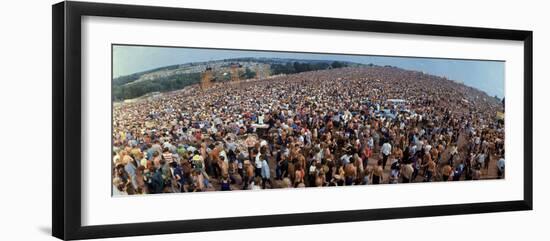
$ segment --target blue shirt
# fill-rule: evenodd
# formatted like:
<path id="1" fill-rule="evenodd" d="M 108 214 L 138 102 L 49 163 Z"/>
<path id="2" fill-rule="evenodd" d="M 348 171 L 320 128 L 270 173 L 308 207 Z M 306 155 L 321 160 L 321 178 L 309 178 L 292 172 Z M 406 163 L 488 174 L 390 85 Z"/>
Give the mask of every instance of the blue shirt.
<path id="1" fill-rule="evenodd" d="M 271 178 L 270 177 L 270 170 L 267 160 L 263 160 L 262 162 L 261 173 L 262 178 L 267 179 Z"/>

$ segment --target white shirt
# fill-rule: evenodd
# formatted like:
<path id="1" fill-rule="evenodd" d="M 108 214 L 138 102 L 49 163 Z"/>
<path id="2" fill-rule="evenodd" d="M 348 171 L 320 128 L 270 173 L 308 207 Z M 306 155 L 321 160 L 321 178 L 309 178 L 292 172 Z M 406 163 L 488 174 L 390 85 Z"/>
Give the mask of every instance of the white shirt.
<path id="1" fill-rule="evenodd" d="M 371 136 L 368 140 L 367 144 L 372 150 L 372 148 L 374 145 L 374 141 L 372 137 Z"/>
<path id="2" fill-rule="evenodd" d="M 483 165 L 485 161 L 485 154 L 481 153 L 483 154 L 479 154 L 478 159 L 478 163 L 482 164 Z"/>
<path id="3" fill-rule="evenodd" d="M 223 150 L 219 153 L 221 154 L 219 155 L 224 157 L 224 161 L 227 165 L 229 162 L 229 160 L 225 151 Z"/>
<path id="4" fill-rule="evenodd" d="M 267 144 L 269 143 L 265 140 L 261 140 L 260 145 L 261 147 L 269 145 Z"/>
<path id="5" fill-rule="evenodd" d="M 260 160 L 260 155 L 258 154 L 257 156 L 256 154 L 255 163 L 256 168 L 261 168 L 262 166 L 262 160 Z"/>
<path id="6" fill-rule="evenodd" d="M 387 142 L 383 144 L 381 148 L 381 152 L 385 155 L 387 156 L 390 155 L 391 151 L 391 144 L 390 144 Z"/>
<path id="7" fill-rule="evenodd" d="M 346 164 L 350 163 L 350 158 L 352 157 L 346 154 L 342 155 L 344 156 L 341 156 L 340 160 L 342 161 L 344 165 L 348 165 Z"/>
<path id="8" fill-rule="evenodd" d="M 499 171 L 503 171 L 505 167 L 505 160 L 506 159 L 503 158 L 499 159 L 497 163 L 497 167 L 501 170 Z"/>

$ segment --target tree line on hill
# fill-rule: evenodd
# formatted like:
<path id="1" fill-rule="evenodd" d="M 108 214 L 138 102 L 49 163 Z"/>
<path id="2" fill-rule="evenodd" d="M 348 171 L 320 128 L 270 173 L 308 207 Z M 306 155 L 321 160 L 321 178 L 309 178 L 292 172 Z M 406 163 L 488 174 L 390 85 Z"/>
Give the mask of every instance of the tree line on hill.
<path id="1" fill-rule="evenodd" d="M 113 80 L 112 97 L 114 101 L 118 101 L 122 100 L 135 98 L 152 92 L 165 92 L 184 88 L 189 85 L 195 84 L 200 82 L 200 73 L 186 73 L 172 76 L 160 77 L 150 81 L 146 81 L 132 82 L 135 80 L 128 80 L 132 78 L 127 76 L 117 78 Z"/>
<path id="2" fill-rule="evenodd" d="M 282 74 L 292 74 L 310 71 L 321 70 L 332 68 L 338 68 L 347 67 L 347 63 L 336 61 L 331 62 L 333 63 L 325 62 L 300 62 L 294 61 L 296 62 L 288 62 L 285 64 L 271 64 L 271 72 L 273 75 Z"/>

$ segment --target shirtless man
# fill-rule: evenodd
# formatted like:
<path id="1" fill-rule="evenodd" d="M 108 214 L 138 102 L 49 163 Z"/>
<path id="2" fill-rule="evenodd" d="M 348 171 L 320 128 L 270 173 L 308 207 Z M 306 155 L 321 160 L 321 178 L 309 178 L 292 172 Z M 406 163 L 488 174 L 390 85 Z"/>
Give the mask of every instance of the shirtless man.
<path id="1" fill-rule="evenodd" d="M 341 166 L 340 165 L 337 169 L 335 168 L 332 175 L 333 179 L 332 177 L 331 183 L 332 183 L 336 186 L 340 186 L 344 185 L 345 181 L 345 172 L 343 167 Z"/>
<path id="2" fill-rule="evenodd" d="M 212 169 L 214 176 L 214 178 L 221 178 L 220 171 L 221 173 L 220 154 L 220 153 L 222 149 L 218 144 L 210 153 L 209 155 L 209 159 L 212 163 Z"/>
<path id="3" fill-rule="evenodd" d="M 225 158 L 223 156 L 219 156 L 217 163 L 218 167 L 219 167 L 221 172 L 221 176 L 229 176 L 229 167 L 228 163 L 225 162 Z"/>
<path id="4" fill-rule="evenodd" d="M 298 154 L 297 159 L 298 163 L 300 163 L 300 166 L 303 168 L 307 167 L 306 166 L 306 157 L 305 159 L 304 155 L 300 154 Z"/>
<path id="5" fill-rule="evenodd" d="M 251 135 L 247 135 L 249 136 L 245 139 L 245 143 L 247 147 L 249 156 L 252 156 L 252 151 L 256 144 L 256 140 L 254 136 Z"/>
<path id="6" fill-rule="evenodd" d="M 254 172 L 254 166 L 252 165 L 251 164 L 249 160 L 245 160 L 244 163 L 244 174 L 243 181 L 244 185 L 243 186 L 243 190 L 246 190 L 251 182 L 253 182 Z"/>
<path id="7" fill-rule="evenodd" d="M 295 164 L 295 173 L 294 186 L 297 187 L 298 187 L 299 184 L 303 184 L 304 182 L 304 177 L 305 173 L 300 163 L 299 162 Z"/>
<path id="8" fill-rule="evenodd" d="M 426 168 L 425 180 L 423 181 L 427 182 L 431 182 L 434 172 L 435 174 L 436 167 L 436 163 L 430 158 L 428 158 L 428 162 L 426 164 L 422 165 L 422 167 Z"/>
<path id="9" fill-rule="evenodd" d="M 365 170 L 364 168 L 363 177 L 362 184 L 364 185 L 368 185 L 370 182 L 370 180 L 369 180 L 371 176 L 373 171 L 373 167 L 371 166 L 366 166 Z"/>
<path id="10" fill-rule="evenodd" d="M 411 166 L 413 165 L 409 163 L 410 164 L 405 164 L 401 165 L 400 175 L 402 180 L 402 183 L 409 183 L 412 181 L 412 177 L 414 170 L 415 169 Z"/>
<path id="11" fill-rule="evenodd" d="M 320 187 L 324 186 L 326 177 L 325 176 L 324 171 L 321 171 L 316 175 L 315 180 L 315 185 L 316 187 Z"/>
<path id="12" fill-rule="evenodd" d="M 345 173 L 345 185 L 348 186 L 352 185 L 357 176 L 357 169 L 353 163 L 348 163 L 345 167 L 344 169 Z"/>
<path id="13" fill-rule="evenodd" d="M 398 147 L 397 146 L 394 150 L 394 158 L 398 159 L 401 163 L 403 160 L 403 154 L 404 156 L 402 149 Z"/>
<path id="14" fill-rule="evenodd" d="M 201 172 L 198 170 L 194 170 L 192 173 L 192 183 L 193 181 L 192 190 L 194 192 L 200 192 L 204 190 L 205 188 L 204 183 L 204 179 Z"/>
<path id="15" fill-rule="evenodd" d="M 242 182 L 242 177 L 241 177 L 239 172 L 238 171 L 238 161 L 236 160 L 234 161 L 230 161 L 228 164 L 228 172 L 231 183 L 236 183 L 234 184 L 240 185 Z"/>
<path id="16" fill-rule="evenodd" d="M 383 182 L 383 173 L 384 171 L 382 166 L 383 164 L 383 160 L 378 160 L 377 164 L 374 169 L 372 173 L 372 184 L 379 184 Z"/>
<path id="17" fill-rule="evenodd" d="M 442 171 L 442 181 L 448 181 L 453 171 L 452 167 L 451 166 L 447 164 L 448 165 L 443 166 Z"/>

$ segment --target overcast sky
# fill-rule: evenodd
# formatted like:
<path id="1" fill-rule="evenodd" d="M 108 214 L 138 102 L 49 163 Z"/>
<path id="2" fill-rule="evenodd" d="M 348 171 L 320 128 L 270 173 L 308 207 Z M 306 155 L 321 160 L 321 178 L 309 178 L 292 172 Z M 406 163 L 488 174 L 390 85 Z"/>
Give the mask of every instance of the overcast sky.
<path id="1" fill-rule="evenodd" d="M 372 63 L 378 65 L 390 65 L 411 70 L 423 71 L 433 75 L 444 76 L 450 79 L 463 81 L 467 85 L 484 91 L 492 96 L 504 97 L 504 73 L 505 63 L 500 61 L 464 60 L 421 58 L 376 56 L 360 55 L 320 54 L 284 52 L 258 51 L 228 50 L 167 47 L 123 46 L 115 45 L 113 49 L 113 76 L 116 77 L 170 65 L 194 62 L 244 57 L 290 58 L 299 59 L 332 60 L 348 61 L 366 64 Z"/>

